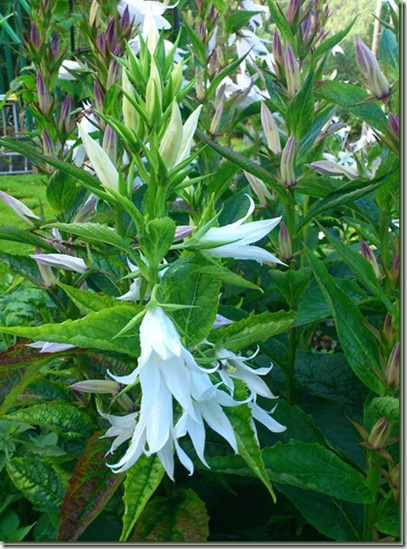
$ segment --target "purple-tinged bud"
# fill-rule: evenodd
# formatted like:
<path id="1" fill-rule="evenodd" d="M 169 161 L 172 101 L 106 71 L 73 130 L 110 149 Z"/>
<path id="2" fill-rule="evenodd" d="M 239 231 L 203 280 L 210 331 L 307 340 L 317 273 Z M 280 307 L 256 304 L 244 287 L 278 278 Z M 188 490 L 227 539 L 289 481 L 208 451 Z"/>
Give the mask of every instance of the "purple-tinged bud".
<path id="1" fill-rule="evenodd" d="M 374 450 L 381 450 L 385 445 L 387 441 L 389 433 L 389 424 L 388 420 L 384 417 L 380 418 L 372 428 L 367 441 L 368 445 Z"/>
<path id="2" fill-rule="evenodd" d="M 130 29 L 132 21 L 131 22 L 130 16 L 129 7 L 127 4 L 126 7 L 121 15 L 119 23 L 121 28 L 122 33 L 124 34 Z"/>
<path id="3" fill-rule="evenodd" d="M 101 30 L 99 28 L 97 35 L 96 42 L 97 48 L 102 55 L 104 55 L 106 52 L 106 40 Z"/>
<path id="4" fill-rule="evenodd" d="M 390 112 L 389 111 L 388 118 L 391 131 L 395 136 L 395 137 L 399 138 L 400 131 L 400 127 L 399 118 L 398 116 Z"/>
<path id="5" fill-rule="evenodd" d="M 195 3 L 198 11 L 201 11 L 203 6 L 203 0 L 195 0 Z"/>
<path id="6" fill-rule="evenodd" d="M 94 82 L 94 97 L 96 109 L 101 113 L 103 113 L 104 94 L 98 81 L 96 79 Z"/>
<path id="7" fill-rule="evenodd" d="M 273 54 L 275 62 L 281 67 L 284 67 L 284 53 L 281 41 L 279 35 L 280 34 L 276 31 L 275 30 L 273 37 Z"/>
<path id="8" fill-rule="evenodd" d="M 381 275 L 376 258 L 372 250 L 371 249 L 363 239 L 360 239 L 361 248 L 361 252 L 364 257 L 369 261 L 373 268 L 375 274 L 378 279 L 380 279 Z"/>
<path id="9" fill-rule="evenodd" d="M 323 11 L 322 15 L 325 21 L 328 19 L 330 12 L 329 6 L 327 5 L 325 5 L 323 9 Z"/>
<path id="10" fill-rule="evenodd" d="M 117 145 L 116 134 L 112 127 L 106 124 L 102 147 L 105 151 L 114 164 L 116 164 L 117 158 Z"/>
<path id="11" fill-rule="evenodd" d="M 300 89 L 301 85 L 299 66 L 298 62 L 290 45 L 287 45 L 285 53 L 285 66 L 287 86 L 287 92 L 289 97 L 292 98 L 299 89 Z"/>
<path id="12" fill-rule="evenodd" d="M 19 200 L 13 197 L 2 191 L 0 191 L 0 198 L 4 201 L 6 205 L 13 209 L 16 214 L 27 222 L 34 227 L 38 225 L 32 221 L 41 219 L 29 208 L 25 204 Z"/>
<path id="13" fill-rule="evenodd" d="M 216 48 L 211 55 L 208 65 L 208 72 L 209 76 L 213 76 L 214 75 L 218 72 L 219 69 L 218 56 Z"/>
<path id="14" fill-rule="evenodd" d="M 91 217 L 94 212 L 98 200 L 97 195 L 91 194 L 86 201 L 84 205 L 80 207 L 72 221 L 74 223 L 79 223 L 88 221 Z"/>
<path id="15" fill-rule="evenodd" d="M 41 39 L 36 25 L 34 24 L 36 23 L 32 23 L 30 29 L 30 40 L 31 44 L 37 51 L 40 46 L 41 44 Z"/>
<path id="16" fill-rule="evenodd" d="M 206 32 L 205 25 L 202 19 L 201 19 L 198 26 L 198 34 L 199 38 L 203 41 L 206 35 Z"/>
<path id="17" fill-rule="evenodd" d="M 400 347 L 398 341 L 393 348 L 390 354 L 387 364 L 385 378 L 386 385 L 389 387 L 399 387 L 399 381 L 400 373 L 399 375 L 400 352 Z"/>
<path id="18" fill-rule="evenodd" d="M 315 171 L 320 174 L 329 176 L 338 177 L 345 175 L 351 179 L 358 178 L 359 174 L 357 170 L 353 168 L 344 166 L 335 162 L 328 160 L 322 160 L 313 162 L 306 165 Z"/>
<path id="19" fill-rule="evenodd" d="M 294 169 L 294 163 L 296 150 L 296 146 L 294 134 L 291 134 L 282 152 L 280 166 L 280 175 L 282 184 L 289 188 L 295 186 L 296 180 Z"/>
<path id="20" fill-rule="evenodd" d="M 261 205 L 263 206 L 267 206 L 267 199 L 272 201 L 272 196 L 268 189 L 262 180 L 245 171 L 244 170 L 244 174 L 249 183 L 251 188 L 258 198 Z"/>
<path id="21" fill-rule="evenodd" d="M 115 26 L 115 20 L 113 17 L 109 22 L 107 26 L 106 33 L 106 43 L 109 50 L 110 51 L 114 51 L 116 47 L 117 44 Z"/>
<path id="22" fill-rule="evenodd" d="M 219 127 L 220 122 L 223 114 L 224 106 L 224 100 L 222 100 L 216 107 L 214 116 L 212 119 L 209 131 L 212 135 L 215 135 Z"/>
<path id="23" fill-rule="evenodd" d="M 273 116 L 271 112 L 268 108 L 264 102 L 261 105 L 261 112 L 260 110 L 262 127 L 266 138 L 268 148 L 278 157 L 281 153 L 281 144 L 278 129 Z"/>
<path id="24" fill-rule="evenodd" d="M 362 41 L 359 36 L 356 36 L 356 43 L 355 48 L 357 64 L 367 80 L 367 84 L 369 88 L 375 95 L 379 99 L 386 100 L 391 91 L 389 83 L 383 74 L 379 66 L 376 58 L 370 49 Z"/>
<path id="25" fill-rule="evenodd" d="M 182 240 L 191 234 L 196 227 L 197 226 L 188 225 L 184 225 L 186 226 L 177 226 L 176 229 L 174 238 L 174 242 Z"/>
<path id="26" fill-rule="evenodd" d="M 121 76 L 121 68 L 119 64 L 114 57 L 110 61 L 108 73 L 106 88 L 109 89 Z M 115 51 L 114 49 L 113 55 L 120 58 L 121 52 L 120 46 L 116 46 Z"/>
<path id="27" fill-rule="evenodd" d="M 290 0 L 289 4 L 288 13 L 287 19 L 290 25 L 291 25 L 296 17 L 298 17 L 299 7 L 300 9 L 301 0 Z"/>
<path id="28" fill-rule="evenodd" d="M 38 262 L 46 266 L 62 268 L 66 270 L 83 273 L 89 269 L 83 259 L 65 254 L 52 253 L 50 254 L 41 254 L 34 254 L 29 256 L 34 259 Z"/>
<path id="29" fill-rule="evenodd" d="M 320 21 L 319 20 L 319 11 L 317 8 L 313 13 L 313 17 L 312 26 L 313 32 L 315 32 L 318 30 Z"/>
<path id="30" fill-rule="evenodd" d="M 312 34 L 312 23 L 310 14 L 307 14 L 302 24 L 301 25 L 301 34 L 303 42 L 307 44 L 310 39 Z"/>
<path id="31" fill-rule="evenodd" d="M 66 133 L 69 133 L 70 127 L 70 121 L 71 111 L 72 105 L 71 98 L 68 94 L 64 100 L 62 104 L 58 121 L 58 127 L 60 131 L 65 130 Z"/>
<path id="32" fill-rule="evenodd" d="M 104 380 L 85 380 L 69 385 L 72 390 L 86 393 L 105 394 L 110 394 L 115 395 L 119 393 L 121 389 L 121 385 L 116 381 Z"/>
<path id="33" fill-rule="evenodd" d="M 212 3 L 209 14 L 209 19 L 210 23 L 214 23 L 216 19 L 216 10 L 214 5 Z"/>
<path id="34" fill-rule="evenodd" d="M 58 33 L 56 32 L 54 32 L 51 42 L 50 47 L 52 55 L 54 58 L 58 58 L 60 54 L 59 39 Z"/>
<path id="35" fill-rule="evenodd" d="M 280 249 L 280 255 L 281 259 L 285 261 L 289 261 L 293 259 L 292 250 L 292 245 L 291 240 L 286 224 L 282 221 L 280 224 L 280 228 L 278 237 Z"/>
<path id="36" fill-rule="evenodd" d="M 50 99 L 48 91 L 45 85 L 44 80 L 40 71 L 38 71 L 36 77 L 36 85 L 40 110 L 45 114 L 48 114 L 50 107 Z"/>
<path id="37" fill-rule="evenodd" d="M 54 147 L 50 137 L 48 133 L 44 128 L 42 131 L 42 136 L 43 150 L 45 155 L 48 156 L 54 156 Z"/>

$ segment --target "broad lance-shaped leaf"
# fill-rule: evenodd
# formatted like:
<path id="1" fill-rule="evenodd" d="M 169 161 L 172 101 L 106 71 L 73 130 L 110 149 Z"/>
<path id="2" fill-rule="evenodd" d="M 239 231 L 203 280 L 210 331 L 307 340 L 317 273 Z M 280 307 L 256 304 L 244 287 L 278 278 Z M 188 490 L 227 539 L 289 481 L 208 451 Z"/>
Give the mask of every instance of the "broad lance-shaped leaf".
<path id="1" fill-rule="evenodd" d="M 251 410 L 247 404 L 242 404 L 240 406 L 225 408 L 225 412 L 233 427 L 238 445 L 239 454 L 254 473 L 266 487 L 275 503 L 276 497 L 265 468 L 255 432 L 252 426 L 253 419 Z M 247 390 L 244 383 L 237 380 L 235 382 L 235 400 L 240 401 L 247 399 Z"/>
<path id="2" fill-rule="evenodd" d="M 99 514 L 104 508 L 124 478 L 124 474 L 114 474 L 106 464 L 105 455 L 110 445 L 109 441 L 100 437 L 101 433 L 95 433 L 87 442 L 85 453 L 77 463 L 70 479 L 68 488 L 63 499 L 60 517 L 61 519 L 58 535 L 58 541 L 67 541 L 72 542 L 77 540 L 87 527 Z"/>
<path id="3" fill-rule="evenodd" d="M 293 97 L 288 106 L 286 116 L 286 120 L 289 133 L 294 133 L 297 141 L 301 139 L 310 129 L 312 127 L 314 116 L 314 94 L 313 90 L 314 86 L 314 75 L 313 71 L 310 71 L 302 87 Z"/>
<path id="4" fill-rule="evenodd" d="M 340 43 L 347 35 L 353 26 L 357 18 L 356 16 L 347 27 L 343 30 L 339 32 L 328 38 L 325 38 L 316 49 L 314 54 L 316 59 L 328 52 L 336 45 Z"/>
<path id="5" fill-rule="evenodd" d="M 381 300 L 391 314 L 397 316 L 397 312 L 394 306 L 381 289 L 377 278 L 371 265 L 368 260 L 359 253 L 332 236 L 328 231 L 324 230 L 323 231 L 326 237 L 334 247 L 350 268 L 358 277 L 358 280 L 376 297 Z"/>
<path id="6" fill-rule="evenodd" d="M 250 345 L 267 339 L 285 331 L 291 326 L 294 320 L 294 312 L 279 311 L 274 313 L 265 312 L 258 315 L 251 315 L 244 319 L 233 323 L 229 326 L 212 331 L 208 337 L 209 340 L 214 343 L 226 348 L 230 351 L 235 352 L 240 351 Z"/>
<path id="7" fill-rule="evenodd" d="M 114 338 L 143 308 L 142 306 L 120 304 L 118 306 L 88 314 L 85 318 L 74 320 L 68 320 L 60 324 L 47 324 L 37 327 L 0 327 L 0 332 L 9 333 L 22 337 L 51 342 L 72 344 L 80 348 L 85 348 L 119 352 L 138 357 L 139 349 L 139 339 L 137 335 L 127 335 Z"/>
<path id="8" fill-rule="evenodd" d="M 399 399 L 391 396 L 387 396 L 385 397 L 377 397 L 373 398 L 368 407 L 370 413 L 378 419 L 384 417 L 392 421 L 399 421 L 400 417 L 400 404 Z"/>
<path id="9" fill-rule="evenodd" d="M 55 247 L 44 238 L 42 238 L 26 230 L 21 229 L 17 227 L 7 226 L 0 226 L 0 240 L 4 240 L 8 241 L 17 242 L 28 245 L 32 246 L 39 247 L 47 251 L 55 251 Z"/>
<path id="10" fill-rule="evenodd" d="M 380 367 L 378 344 L 372 333 L 364 325 L 365 321 L 364 317 L 348 296 L 339 288 L 323 263 L 314 256 L 312 252 L 306 249 L 305 253 L 319 285 L 330 307 L 340 342 L 347 361 L 354 372 L 364 384 L 379 395 L 383 393 L 384 387 L 379 377 Z"/>
<path id="11" fill-rule="evenodd" d="M 78 439 L 89 436 L 93 430 L 92 422 L 87 414 L 72 404 L 64 402 L 53 401 L 45 404 L 40 404 L 25 408 L 22 408 L 7 415 L 7 419 L 45 428 L 69 439 Z"/>
<path id="12" fill-rule="evenodd" d="M 140 237 L 140 245 L 143 253 L 151 265 L 160 264 L 173 242 L 176 228 L 174 221 L 167 217 L 151 220 L 145 228 L 144 233 Z"/>
<path id="13" fill-rule="evenodd" d="M 156 497 L 149 503 L 142 515 L 140 520 L 137 524 L 133 535 L 129 541 L 158 542 L 202 543 L 207 541 L 209 534 L 209 518 L 204 503 L 193 490 L 184 488 L 171 495 L 171 497 Z"/>
<path id="14" fill-rule="evenodd" d="M 87 313 L 102 311 L 109 308 L 118 306 L 118 299 L 105 295 L 99 295 L 89 290 L 84 290 L 57 282 L 58 286 L 61 287 L 80 310 Z M 137 305 L 135 305 L 135 314 L 139 313 L 139 309 Z"/>
<path id="15" fill-rule="evenodd" d="M 6 465 L 7 471 L 11 480 L 16 487 L 31 503 L 37 511 L 55 513 L 61 506 L 65 490 L 60 480 L 51 465 L 36 456 L 20 457 L 12 458 Z"/>
<path id="16" fill-rule="evenodd" d="M 159 485 L 165 473 L 164 467 L 156 454 L 149 457 L 142 455 L 132 467 L 127 470 L 127 475 L 124 484 L 124 493 L 123 498 L 125 509 L 123 517 L 123 526 L 120 541 L 124 542 L 129 538 L 135 525 L 150 499 Z"/>
<path id="17" fill-rule="evenodd" d="M 86 241 L 97 242 L 104 242 L 124 251 L 131 254 L 133 251 L 129 243 L 123 238 L 112 228 L 96 223 L 87 222 L 85 223 L 55 223 L 44 226 L 46 227 L 53 228 L 81 237 Z"/>
<path id="18" fill-rule="evenodd" d="M 318 443 L 306 443 L 292 438 L 287 445 L 279 442 L 271 448 L 265 448 L 262 452 L 263 460 L 270 479 L 275 482 L 292 485 L 300 488 L 314 491 L 346 501 L 358 503 L 372 503 L 374 498 L 363 477 L 358 471 L 339 458 L 335 453 Z"/>

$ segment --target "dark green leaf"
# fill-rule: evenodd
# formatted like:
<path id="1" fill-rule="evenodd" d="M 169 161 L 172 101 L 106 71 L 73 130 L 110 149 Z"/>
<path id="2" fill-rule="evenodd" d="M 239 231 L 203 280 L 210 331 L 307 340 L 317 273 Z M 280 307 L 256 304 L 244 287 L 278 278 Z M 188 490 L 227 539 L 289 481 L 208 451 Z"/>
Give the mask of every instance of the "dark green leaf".
<path id="1" fill-rule="evenodd" d="M 151 220 L 146 226 L 145 231 L 140 237 L 140 245 L 143 253 L 151 265 L 158 265 L 164 258 L 173 242 L 176 228 L 175 223 L 172 219 L 168 217 Z"/>
<path id="2" fill-rule="evenodd" d="M 374 397 L 369 405 L 369 412 L 377 419 L 384 417 L 392 421 L 398 422 L 400 418 L 400 404 L 399 399 L 391 396 L 384 397 Z"/>
<path id="3" fill-rule="evenodd" d="M 80 192 L 80 188 L 77 187 L 76 179 L 73 177 L 61 171 L 57 170 L 51 176 L 48 182 L 46 194 L 47 199 L 52 208 L 58 212 L 65 213 L 74 203 Z"/>
<path id="4" fill-rule="evenodd" d="M 117 307 L 119 303 L 117 299 L 106 295 L 99 295 L 89 290 L 84 290 L 63 284 L 58 282 L 58 286 L 60 286 L 80 310 L 86 313 L 101 311 L 111 307 Z M 141 311 L 140 310 L 139 306 L 135 305 L 135 314 Z"/>
<path id="5" fill-rule="evenodd" d="M 382 508 L 378 518 L 375 524 L 378 531 L 384 534 L 396 537 L 400 537 L 400 511 L 399 507 L 393 498 L 388 500 Z"/>
<path id="6" fill-rule="evenodd" d="M 343 30 L 339 32 L 328 38 L 325 38 L 316 49 L 314 55 L 316 60 L 317 59 L 329 51 L 346 37 L 353 26 L 357 18 L 357 15 L 347 27 Z"/>
<path id="7" fill-rule="evenodd" d="M 314 120 L 314 73 L 311 69 L 301 88 L 294 96 L 291 100 L 287 108 L 286 119 L 287 126 L 289 133 L 294 133 L 297 141 L 304 137 L 311 128 Z"/>
<path id="8" fill-rule="evenodd" d="M 394 33 L 388 29 L 384 28 L 382 30 L 379 45 L 379 49 L 380 67 L 389 78 L 393 80 L 399 80 L 399 73 L 400 69 L 399 62 L 399 47 Z"/>
<path id="9" fill-rule="evenodd" d="M 4 240 L 8 241 L 17 242 L 30 245 L 30 246 L 37 247 L 41 248 L 47 251 L 55 252 L 55 248 L 44 238 L 42 238 L 30 232 L 16 227 L 6 226 L 0 226 L 0 240 Z"/>
<path id="10" fill-rule="evenodd" d="M 227 35 L 235 33 L 239 30 L 244 26 L 245 26 L 250 19 L 261 11 L 249 11 L 239 10 L 231 13 L 225 20 L 225 29 Z"/>

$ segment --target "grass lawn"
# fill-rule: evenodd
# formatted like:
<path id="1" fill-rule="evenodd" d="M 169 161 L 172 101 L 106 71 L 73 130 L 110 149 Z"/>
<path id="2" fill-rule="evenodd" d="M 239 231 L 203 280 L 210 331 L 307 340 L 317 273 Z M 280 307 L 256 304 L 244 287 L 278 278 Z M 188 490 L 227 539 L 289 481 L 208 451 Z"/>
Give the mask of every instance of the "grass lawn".
<path id="1" fill-rule="evenodd" d="M 29 174 L 25 175 L 0 175 L 0 190 L 20 200 L 38 215 L 43 207 L 46 214 L 51 212 L 47 204 L 45 196 L 46 191 L 45 176 L 36 174 Z M 7 205 L 0 198 L 0 225 L 5 226 L 13 226 L 26 229 L 30 226 L 22 219 Z M 22 244 L 0 240 L 0 251 L 11 253 L 23 253 L 28 250 L 32 251 L 30 247 Z"/>

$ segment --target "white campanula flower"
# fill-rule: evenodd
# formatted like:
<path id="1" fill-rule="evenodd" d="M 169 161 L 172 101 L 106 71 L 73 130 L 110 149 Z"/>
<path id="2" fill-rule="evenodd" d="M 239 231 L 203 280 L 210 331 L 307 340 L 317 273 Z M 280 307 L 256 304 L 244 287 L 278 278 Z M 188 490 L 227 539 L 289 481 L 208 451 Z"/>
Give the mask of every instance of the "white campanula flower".
<path id="1" fill-rule="evenodd" d="M 268 251 L 259 247 L 250 245 L 264 237 L 273 229 L 277 226 L 281 219 L 281 217 L 244 223 L 253 212 L 255 208 L 254 201 L 248 196 L 250 202 L 250 206 L 246 215 L 242 218 L 235 222 L 222 227 L 212 227 L 202 235 L 196 237 L 196 241 L 192 241 L 194 245 L 205 251 L 205 253 L 213 257 L 241 259 L 249 259 L 254 260 L 260 263 L 265 262 L 285 264 Z"/>
<path id="2" fill-rule="evenodd" d="M 241 0 L 241 6 L 245 11 L 260 12 L 249 19 L 249 23 L 251 27 L 255 30 L 257 26 L 262 26 L 263 22 L 262 17 L 262 11 L 265 17 L 269 17 L 269 8 L 256 3 L 251 0 Z"/>
<path id="3" fill-rule="evenodd" d="M 171 9 L 175 6 L 169 6 L 157 1 L 147 0 L 120 0 L 118 4 L 118 11 L 121 16 L 126 8 L 128 7 L 130 18 L 135 26 L 143 27 L 146 15 L 149 13 L 153 16 L 158 29 L 170 29 L 171 27 L 170 23 L 162 16 L 167 9 Z"/>
<path id="4" fill-rule="evenodd" d="M 29 256 L 39 263 L 51 267 L 57 267 L 76 272 L 80 273 L 84 273 L 88 268 L 84 260 L 81 258 L 76 257 L 65 254 L 52 253 L 48 254 L 44 254 L 38 253 Z"/>
<path id="5" fill-rule="evenodd" d="M 62 343 L 58 343 L 43 341 L 38 341 L 25 345 L 35 349 L 39 349 L 39 353 L 56 353 L 75 348 L 75 345 Z"/>
<path id="6" fill-rule="evenodd" d="M 249 61 L 255 62 L 258 57 L 265 56 L 269 54 L 266 44 L 269 40 L 259 38 L 254 32 L 246 28 L 242 28 L 235 34 L 231 35 L 228 42 L 229 46 L 235 43 L 238 57 L 246 55 Z"/>
<path id="7" fill-rule="evenodd" d="M 4 201 L 6 205 L 13 209 L 16 214 L 27 222 L 32 226 L 36 227 L 36 223 L 32 221 L 41 219 L 29 208 L 21 201 L 2 191 L 0 191 L 0 198 Z"/>
<path id="8" fill-rule="evenodd" d="M 237 449 L 235 437 L 230 423 L 222 409 L 221 404 L 227 401 L 231 406 L 234 402 L 230 396 L 214 387 L 209 375 L 209 371 L 198 366 L 190 352 L 182 345 L 180 337 L 173 322 L 159 306 L 147 310 L 140 327 L 140 341 L 141 351 L 137 367 L 129 376 L 110 376 L 116 381 L 125 385 L 140 384 L 141 392 L 140 412 L 131 437 L 131 442 L 125 454 L 119 462 L 111 466 L 115 472 L 124 471 L 136 462 L 142 454 L 149 455 L 156 453 L 163 464 L 169 477 L 173 479 L 174 469 L 174 448 L 181 462 L 192 474 L 193 470 L 192 462 L 179 445 L 177 439 L 184 434 L 185 429 L 174 429 L 174 400 L 180 406 L 188 424 L 193 421 L 200 433 L 200 438 L 194 433 L 194 444 L 200 448 L 204 442 L 202 426 L 204 420 L 230 443 L 233 449 Z"/>

